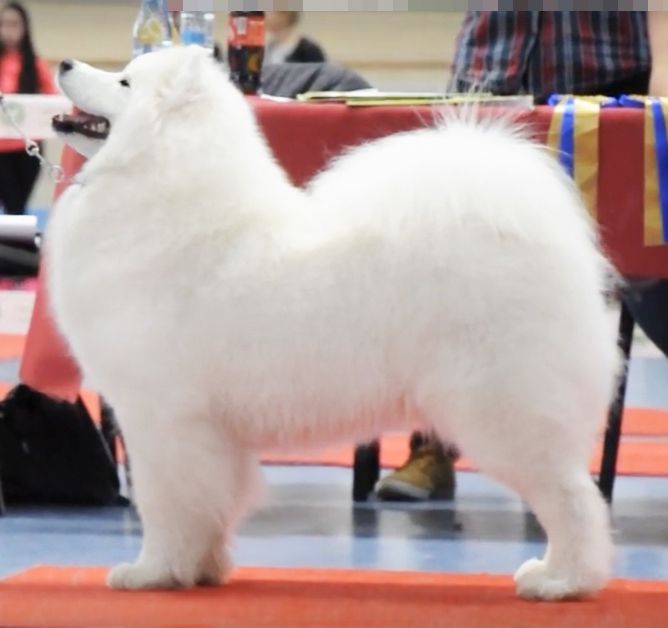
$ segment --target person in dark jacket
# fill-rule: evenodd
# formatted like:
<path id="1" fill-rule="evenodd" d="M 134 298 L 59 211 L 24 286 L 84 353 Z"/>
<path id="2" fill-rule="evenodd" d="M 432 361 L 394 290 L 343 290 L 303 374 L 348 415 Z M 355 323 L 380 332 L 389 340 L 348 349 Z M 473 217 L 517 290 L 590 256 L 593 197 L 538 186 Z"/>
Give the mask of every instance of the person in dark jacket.
<path id="1" fill-rule="evenodd" d="M 300 34 L 299 29 L 299 24 L 301 17 L 301 11 L 268 11 L 266 17 L 267 43 L 265 53 L 265 63 L 269 64 L 284 63 L 315 63 L 324 62 L 326 58 L 322 48 L 316 43 Z"/>
<path id="2" fill-rule="evenodd" d="M 311 91 L 350 91 L 368 89 L 372 86 L 366 79 L 353 70 L 346 68 L 334 63 L 285 63 L 267 64 L 262 67 L 262 92 L 266 95 L 291 98 L 295 98 L 300 94 Z"/>

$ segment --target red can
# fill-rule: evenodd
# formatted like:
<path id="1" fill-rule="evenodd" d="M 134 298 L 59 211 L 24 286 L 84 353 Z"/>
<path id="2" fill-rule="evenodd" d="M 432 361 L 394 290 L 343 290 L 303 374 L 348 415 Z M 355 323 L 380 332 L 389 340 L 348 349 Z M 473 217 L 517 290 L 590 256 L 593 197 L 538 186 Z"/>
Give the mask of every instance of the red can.
<path id="1" fill-rule="evenodd" d="M 265 25 L 264 12 L 258 11 L 253 12 L 231 11 L 229 17 L 228 40 L 228 62 L 231 80 L 246 94 L 255 94 L 259 91 L 261 84 L 261 74 L 264 57 L 265 43 Z"/>

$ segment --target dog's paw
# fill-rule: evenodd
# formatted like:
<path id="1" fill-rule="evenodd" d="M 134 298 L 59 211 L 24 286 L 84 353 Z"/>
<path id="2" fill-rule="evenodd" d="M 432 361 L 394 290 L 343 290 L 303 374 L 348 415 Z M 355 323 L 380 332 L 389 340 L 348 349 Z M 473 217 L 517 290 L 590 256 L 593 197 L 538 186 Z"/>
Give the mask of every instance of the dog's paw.
<path id="1" fill-rule="evenodd" d="M 132 564 L 120 564 L 111 570 L 107 578 L 107 584 L 114 589 L 134 590 L 147 589 L 169 589 L 181 586 L 168 569 L 160 569 L 139 563 Z"/>
<path id="2" fill-rule="evenodd" d="M 527 561 L 518 569 L 514 577 L 518 595 L 526 599 L 552 601 L 585 597 L 594 593 L 602 587 L 601 583 L 586 583 L 583 579 L 564 576 L 549 573 L 545 561 L 533 558 Z"/>
<path id="3" fill-rule="evenodd" d="M 230 580 L 234 565 L 231 557 L 225 549 L 220 552 L 213 555 L 207 560 L 201 573 L 197 580 L 197 585 L 202 586 L 218 586 L 226 583 Z"/>

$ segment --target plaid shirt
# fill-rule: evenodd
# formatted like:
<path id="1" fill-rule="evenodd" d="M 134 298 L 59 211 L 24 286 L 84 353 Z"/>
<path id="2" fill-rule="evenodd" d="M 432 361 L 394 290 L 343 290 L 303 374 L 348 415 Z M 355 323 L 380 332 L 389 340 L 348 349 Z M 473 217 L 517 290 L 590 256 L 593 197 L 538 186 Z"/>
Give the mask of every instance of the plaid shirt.
<path id="1" fill-rule="evenodd" d="M 555 93 L 588 93 L 610 84 L 649 72 L 650 60 L 646 13 L 641 11 L 469 11 L 466 16 L 457 40 L 457 48 L 452 69 L 452 91 L 466 91 L 475 88 L 500 94 L 530 93 L 542 97 Z"/>

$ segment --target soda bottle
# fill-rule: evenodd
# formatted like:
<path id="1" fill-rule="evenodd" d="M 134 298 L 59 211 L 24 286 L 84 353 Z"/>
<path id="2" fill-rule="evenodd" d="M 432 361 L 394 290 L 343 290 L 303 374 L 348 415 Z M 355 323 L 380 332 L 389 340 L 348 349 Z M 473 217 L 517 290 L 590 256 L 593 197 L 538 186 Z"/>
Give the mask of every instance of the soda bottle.
<path id="1" fill-rule="evenodd" d="M 203 47 L 213 54 L 215 42 L 214 39 L 214 14 L 210 12 L 189 12 L 183 11 L 180 15 L 180 29 L 181 43 L 184 45 L 198 45 Z"/>
<path id="2" fill-rule="evenodd" d="M 265 31 L 264 12 L 260 11 L 245 12 L 239 11 L 231 11 L 229 18 L 228 43 L 228 62 L 231 80 L 246 94 L 254 94 L 259 91 L 261 82 L 261 73 L 264 56 L 265 42 Z"/>
<path id="3" fill-rule="evenodd" d="M 133 29 L 133 57 L 167 47 L 172 45 L 172 21 L 167 9 L 166 0 L 142 0 L 140 10 Z"/>

